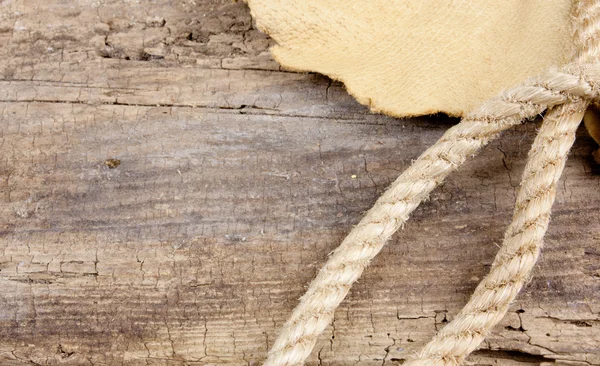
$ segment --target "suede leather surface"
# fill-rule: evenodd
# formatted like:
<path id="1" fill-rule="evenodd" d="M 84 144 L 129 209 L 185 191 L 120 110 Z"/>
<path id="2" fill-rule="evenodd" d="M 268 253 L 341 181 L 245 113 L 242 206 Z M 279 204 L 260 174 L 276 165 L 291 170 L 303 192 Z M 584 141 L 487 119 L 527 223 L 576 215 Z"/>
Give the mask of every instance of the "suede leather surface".
<path id="1" fill-rule="evenodd" d="M 573 0 L 448 0 L 444 1 L 422 0 L 248 0 L 251 11 L 258 27 L 274 38 L 277 43 L 272 52 L 277 61 L 287 69 L 318 72 L 345 83 L 347 89 L 359 102 L 370 106 L 373 111 L 401 117 L 442 112 L 456 116 L 462 116 L 490 97 L 535 75 L 552 66 L 562 66 L 570 59 L 572 51 L 571 9 Z"/>

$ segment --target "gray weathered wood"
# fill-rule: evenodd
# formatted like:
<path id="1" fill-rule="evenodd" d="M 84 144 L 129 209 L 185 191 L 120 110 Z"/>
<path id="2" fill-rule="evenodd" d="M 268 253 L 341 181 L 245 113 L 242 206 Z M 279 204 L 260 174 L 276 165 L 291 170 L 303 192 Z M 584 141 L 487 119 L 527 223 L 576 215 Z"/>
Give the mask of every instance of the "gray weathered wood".
<path id="1" fill-rule="evenodd" d="M 246 6 L 225 0 L 132 2 L 114 0 L 81 2 L 15 0 L 0 3 L 0 322 L 0 363 L 4 365 L 46 364 L 209 365 L 257 365 L 319 266 L 392 180 L 455 121 L 440 116 L 401 120 L 371 114 L 346 94 L 342 86 L 319 75 L 282 72 L 266 51 L 271 41 L 254 29 Z M 527 150 L 535 134 L 535 122 L 511 130 L 455 174 L 423 204 L 366 271 L 337 312 L 335 321 L 320 339 L 309 365 L 396 365 L 419 348 L 459 310 L 490 265 L 511 213 Z M 600 364 L 600 205 L 598 169 L 589 156 L 596 147 L 582 128 L 565 170 L 542 258 L 531 281 L 509 313 L 469 363 L 479 365 Z"/>

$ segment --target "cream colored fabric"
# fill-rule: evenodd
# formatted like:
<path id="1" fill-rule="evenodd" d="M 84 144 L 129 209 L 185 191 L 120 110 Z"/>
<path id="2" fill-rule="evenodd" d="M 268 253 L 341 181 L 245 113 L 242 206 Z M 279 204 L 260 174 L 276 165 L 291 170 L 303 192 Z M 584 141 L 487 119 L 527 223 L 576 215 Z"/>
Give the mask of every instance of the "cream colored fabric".
<path id="1" fill-rule="evenodd" d="M 442 112 L 457 116 L 462 116 L 493 96 L 553 66 L 564 66 L 572 57 L 571 0 L 453 0 L 445 1 L 423 0 L 247 0 L 259 28 L 272 36 L 278 45 L 271 49 L 274 56 L 285 68 L 301 71 L 315 71 L 344 82 L 349 92 L 360 102 L 369 106 L 375 111 L 397 116 L 421 115 Z"/>

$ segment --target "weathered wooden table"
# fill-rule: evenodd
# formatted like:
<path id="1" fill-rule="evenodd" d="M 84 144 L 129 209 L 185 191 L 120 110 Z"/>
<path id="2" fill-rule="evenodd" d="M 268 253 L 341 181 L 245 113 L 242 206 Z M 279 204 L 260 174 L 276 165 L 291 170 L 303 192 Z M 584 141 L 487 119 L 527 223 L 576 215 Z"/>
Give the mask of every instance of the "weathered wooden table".
<path id="1" fill-rule="evenodd" d="M 327 256 L 394 178 L 456 121 L 441 116 L 401 120 L 371 114 L 345 93 L 343 86 L 320 75 L 284 72 L 266 52 L 272 41 L 253 28 L 247 7 L 229 0 L 134 1 L 130 0 L 0 0 L 0 364 L 5 365 L 257 365 L 262 361 L 276 333 Z M 378 256 L 338 310 L 334 323 L 320 339 L 309 363 L 313 365 L 397 365 L 418 349 L 461 308 L 479 280 L 486 274 L 510 217 L 524 161 L 537 124 L 528 123 L 505 134 L 448 180 L 413 216 L 408 224 Z M 478 365 L 600 364 L 600 179 L 590 154 L 597 147 L 582 128 L 565 172 L 543 254 L 532 279 L 508 315 L 469 362 Z"/>

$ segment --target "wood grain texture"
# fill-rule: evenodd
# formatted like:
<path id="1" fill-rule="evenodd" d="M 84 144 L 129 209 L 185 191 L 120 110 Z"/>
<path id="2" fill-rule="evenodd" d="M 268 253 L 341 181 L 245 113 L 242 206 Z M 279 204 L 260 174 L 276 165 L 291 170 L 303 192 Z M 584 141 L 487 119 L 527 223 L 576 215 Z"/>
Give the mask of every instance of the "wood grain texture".
<path id="1" fill-rule="evenodd" d="M 347 95 L 342 86 L 318 75 L 289 73 L 279 69 L 266 52 L 271 41 L 254 29 L 246 6 L 225 0 L 167 1 L 0 1 L 0 309 L 0 365 L 259 365 L 279 329 L 324 260 L 394 178 L 456 121 L 441 116 L 401 120 L 370 114 Z M 509 131 L 454 175 L 424 203 L 367 270 L 337 311 L 335 321 L 318 343 L 308 365 L 399 365 L 457 313 L 488 269 L 510 217 L 526 154 L 537 127 L 533 122 Z M 501 325 L 468 362 L 473 365 L 600 365 L 600 178 L 591 153 L 597 146 L 582 128 L 566 167 L 542 257 L 533 278 Z"/>

